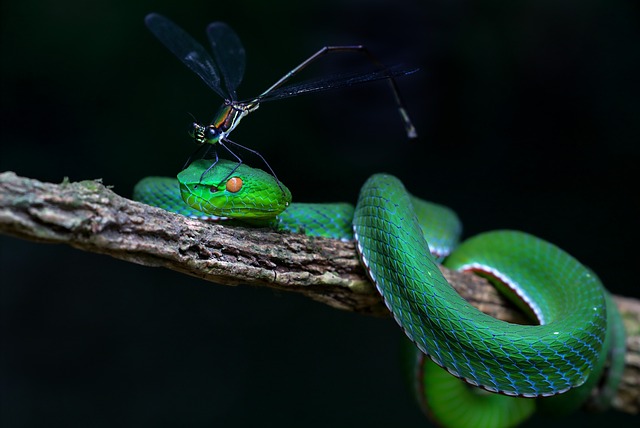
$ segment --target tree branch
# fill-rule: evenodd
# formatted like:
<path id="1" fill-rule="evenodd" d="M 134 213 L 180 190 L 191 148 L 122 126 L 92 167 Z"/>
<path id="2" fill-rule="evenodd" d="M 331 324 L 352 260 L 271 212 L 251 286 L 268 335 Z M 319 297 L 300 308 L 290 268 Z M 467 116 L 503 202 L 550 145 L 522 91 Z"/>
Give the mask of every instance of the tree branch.
<path id="1" fill-rule="evenodd" d="M 335 308 L 377 315 L 388 315 L 386 308 L 360 265 L 353 243 L 286 233 L 280 233 L 267 229 L 247 229 L 191 219 L 120 197 L 98 181 L 64 182 L 60 184 L 44 183 L 5 172 L 0 175 L 0 233 L 40 242 L 67 244 L 77 248 L 148 266 L 164 267 L 224 285 L 248 284 L 298 292 Z M 616 301 L 624 317 L 627 333 L 626 365 L 622 383 L 613 404 L 614 408 L 629 413 L 638 413 L 640 409 L 640 300 L 616 296 Z M 524 322 L 517 311 L 482 278 L 441 268 L 446 278 L 461 295 L 482 311 L 500 319 L 513 322 Z"/>

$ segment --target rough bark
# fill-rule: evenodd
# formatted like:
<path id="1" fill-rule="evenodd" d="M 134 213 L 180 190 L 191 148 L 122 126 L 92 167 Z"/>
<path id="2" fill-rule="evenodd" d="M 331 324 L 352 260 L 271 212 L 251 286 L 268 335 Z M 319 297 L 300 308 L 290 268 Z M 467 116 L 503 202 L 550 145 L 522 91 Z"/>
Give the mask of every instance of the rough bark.
<path id="1" fill-rule="evenodd" d="M 164 267 L 224 285 L 251 284 L 298 292 L 336 308 L 376 315 L 388 315 L 387 311 L 359 263 L 353 243 L 277 232 L 267 229 L 250 229 L 206 222 L 177 215 L 118 196 L 98 181 L 66 182 L 58 184 L 44 183 L 5 172 L 0 175 L 0 233 L 39 242 L 68 244 L 81 250 L 104 254 L 143 265 Z M 640 300 L 616 296 L 616 301 L 624 317 L 627 333 L 626 365 L 622 383 L 613 404 L 614 409 L 637 414 L 640 410 Z M 443 273 L 458 292 L 480 310 L 500 319 L 513 322 L 523 322 L 522 316 L 483 279 L 474 275 L 458 273 L 442 268 Z"/>

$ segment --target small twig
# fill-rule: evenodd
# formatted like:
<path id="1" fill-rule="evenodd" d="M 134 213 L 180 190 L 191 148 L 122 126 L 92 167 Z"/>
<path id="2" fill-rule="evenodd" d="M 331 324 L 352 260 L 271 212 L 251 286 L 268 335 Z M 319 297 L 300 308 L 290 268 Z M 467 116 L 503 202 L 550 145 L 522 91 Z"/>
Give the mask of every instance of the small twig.
<path id="1" fill-rule="evenodd" d="M 44 183 L 5 172 L 0 175 L 0 233 L 39 242 L 64 243 L 83 250 L 103 254 L 143 265 L 164 267 L 217 283 L 227 285 L 246 284 L 264 286 L 301 293 L 313 299 L 341 309 L 376 315 L 388 315 L 387 311 L 359 263 L 353 243 L 286 233 L 280 233 L 267 229 L 249 229 L 205 222 L 188 218 L 126 199 L 114 193 L 97 181 L 65 182 L 58 184 Z M 628 334 L 625 373 L 613 407 L 628 413 L 638 413 L 640 409 L 640 300 L 616 296 L 616 301 L 624 317 Z M 482 311 L 500 319 L 513 322 L 523 322 L 522 317 L 487 281 L 477 276 L 442 269 L 447 279 L 461 295 Z"/>

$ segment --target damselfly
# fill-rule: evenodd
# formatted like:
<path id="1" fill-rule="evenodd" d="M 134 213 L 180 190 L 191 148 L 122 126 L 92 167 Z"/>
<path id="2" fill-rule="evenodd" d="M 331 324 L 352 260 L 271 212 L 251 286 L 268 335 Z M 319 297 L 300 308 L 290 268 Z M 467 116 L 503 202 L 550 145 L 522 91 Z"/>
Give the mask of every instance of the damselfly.
<path id="1" fill-rule="evenodd" d="M 396 103 L 409 138 L 416 138 L 417 134 L 402 101 L 394 78 L 412 73 L 416 69 L 404 69 L 399 67 L 387 68 L 377 61 L 365 47 L 360 45 L 342 46 L 325 46 L 286 74 L 258 96 L 245 100 L 238 100 L 236 91 L 244 75 L 246 59 L 244 48 L 237 34 L 224 22 L 212 22 L 207 28 L 207 34 L 212 47 L 213 57 L 195 40 L 181 28 L 165 17 L 154 13 L 146 15 L 145 22 L 150 31 L 175 55 L 190 69 L 195 73 L 215 92 L 225 100 L 210 125 L 204 126 L 194 121 L 189 132 L 200 148 L 208 144 L 205 153 L 217 144 L 227 151 L 241 164 L 242 160 L 228 145 L 233 145 L 256 155 L 264 162 L 274 177 L 275 173 L 260 153 L 230 140 L 228 136 L 245 116 L 257 109 L 262 102 L 286 98 L 302 94 L 346 87 L 375 80 L 388 79 Z M 284 84 L 306 67 L 324 55 L 337 52 L 362 52 L 378 67 L 376 71 L 336 76 L 284 86 Z M 203 173 L 203 177 L 218 162 L 218 155 L 214 148 L 215 159 L 210 167 Z"/>

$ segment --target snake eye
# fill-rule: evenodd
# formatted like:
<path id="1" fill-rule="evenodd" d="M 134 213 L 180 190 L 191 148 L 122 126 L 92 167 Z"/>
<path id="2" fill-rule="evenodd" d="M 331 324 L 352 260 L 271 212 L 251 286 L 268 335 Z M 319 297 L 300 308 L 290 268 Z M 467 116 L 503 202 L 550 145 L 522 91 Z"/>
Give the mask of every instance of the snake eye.
<path id="1" fill-rule="evenodd" d="M 227 181 L 226 186 L 226 190 L 232 193 L 236 193 L 242 189 L 243 183 L 242 179 L 238 177 L 232 177 Z"/>

